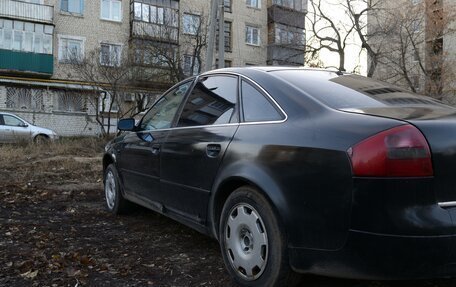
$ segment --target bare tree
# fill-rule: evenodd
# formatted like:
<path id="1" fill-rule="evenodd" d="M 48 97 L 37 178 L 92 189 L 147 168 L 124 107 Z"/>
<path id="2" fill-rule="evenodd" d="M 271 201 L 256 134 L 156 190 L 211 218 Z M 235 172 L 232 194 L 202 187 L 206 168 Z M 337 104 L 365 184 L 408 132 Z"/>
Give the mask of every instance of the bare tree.
<path id="1" fill-rule="evenodd" d="M 381 9 L 372 17 L 373 29 L 382 32 L 370 41 L 369 46 L 374 49 L 386 51 L 372 55 L 370 59 L 382 67 L 382 71 L 375 73 L 375 77 L 407 87 L 414 92 L 423 92 L 428 95 L 441 99 L 449 79 L 454 77 L 453 66 L 454 62 L 443 47 L 443 38 L 451 32 L 450 22 L 454 17 L 455 9 L 454 5 L 448 3 L 444 10 L 442 1 L 426 0 L 414 4 L 410 1 L 386 1 Z M 424 81 L 424 85 L 419 83 Z"/>
<path id="2" fill-rule="evenodd" d="M 351 39 L 353 30 L 355 29 L 355 25 L 352 23 L 345 23 L 341 20 L 336 20 L 328 14 L 328 10 L 324 8 L 323 0 L 310 0 L 309 3 L 311 8 L 307 14 L 307 20 L 310 27 L 310 37 L 308 37 L 306 54 L 310 53 L 312 59 L 319 56 L 317 55 L 324 49 L 338 54 L 339 58 L 339 63 L 337 69 L 340 71 L 345 71 L 346 49 Z M 339 9 L 341 8 L 342 0 L 325 4 Z"/>
<path id="3" fill-rule="evenodd" d="M 342 4 L 351 23 L 349 24 L 354 27 L 353 31 L 359 40 L 361 45 L 361 49 L 366 51 L 368 58 L 367 76 L 371 78 L 374 74 L 378 64 L 379 59 L 384 51 L 385 45 L 380 43 L 384 43 L 388 41 L 388 37 L 384 36 L 391 33 L 391 26 L 389 22 L 379 22 L 374 25 L 368 25 L 368 21 L 379 20 L 382 13 L 381 3 L 385 0 L 345 0 L 345 3 Z M 380 44 L 374 46 L 370 43 L 374 41 Z"/>
<path id="4" fill-rule="evenodd" d="M 141 112 L 145 109 L 145 105 L 148 95 L 137 91 L 137 89 L 131 86 L 133 79 L 137 77 L 138 69 L 132 62 L 127 49 L 121 49 L 120 45 L 107 45 L 102 44 L 100 49 L 96 49 L 89 52 L 84 58 L 76 51 L 70 51 L 69 62 L 71 65 L 71 70 L 78 75 L 85 85 L 90 87 L 90 92 L 85 94 L 87 102 L 95 113 L 95 120 L 99 125 L 102 136 L 108 136 L 113 125 L 113 119 L 121 118 L 127 116 L 131 117 Z M 127 96 L 131 98 L 128 106 L 124 101 Z"/>
<path id="5" fill-rule="evenodd" d="M 177 20 L 170 17 L 161 19 L 162 23 L 135 22 L 133 27 L 135 36 L 132 44 L 134 52 L 134 56 L 136 65 L 142 66 L 144 76 L 159 82 L 174 83 L 180 81 L 194 72 L 198 74 L 201 70 L 202 56 L 207 43 L 207 20 L 203 14 L 191 13 L 186 13 L 182 25 L 182 31 L 178 30 Z"/>

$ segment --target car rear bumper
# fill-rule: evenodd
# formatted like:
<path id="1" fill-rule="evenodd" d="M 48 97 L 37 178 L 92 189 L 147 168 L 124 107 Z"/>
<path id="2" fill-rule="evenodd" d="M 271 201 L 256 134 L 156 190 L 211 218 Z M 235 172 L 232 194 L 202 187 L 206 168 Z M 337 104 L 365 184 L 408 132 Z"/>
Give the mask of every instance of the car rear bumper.
<path id="1" fill-rule="evenodd" d="M 350 230 L 346 243 L 342 249 L 335 251 L 312 250 L 303 248 L 290 248 L 290 263 L 293 269 L 300 273 L 309 273 L 337 277 L 364 279 L 410 279 L 456 277 L 456 235 L 430 236 L 402 236 L 379 234 Z"/>

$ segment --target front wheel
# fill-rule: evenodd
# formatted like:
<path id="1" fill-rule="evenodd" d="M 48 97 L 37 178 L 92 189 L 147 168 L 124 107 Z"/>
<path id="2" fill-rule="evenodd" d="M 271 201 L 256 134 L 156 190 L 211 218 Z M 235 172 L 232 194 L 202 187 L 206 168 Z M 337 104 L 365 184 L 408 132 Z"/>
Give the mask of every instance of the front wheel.
<path id="1" fill-rule="evenodd" d="M 119 176 L 116 168 L 112 163 L 105 169 L 104 182 L 104 187 L 106 204 L 107 210 L 115 214 L 123 214 L 128 212 L 131 207 L 131 203 L 124 198 L 121 192 L 121 188 L 119 182 Z"/>
<path id="2" fill-rule="evenodd" d="M 230 274 L 236 282 L 244 286 L 289 286 L 295 283 L 296 277 L 289 266 L 287 251 L 286 237 L 282 225 L 279 221 L 272 207 L 266 198 L 254 188 L 247 186 L 237 189 L 229 196 L 223 208 L 219 229 L 219 239 L 224 262 Z"/>

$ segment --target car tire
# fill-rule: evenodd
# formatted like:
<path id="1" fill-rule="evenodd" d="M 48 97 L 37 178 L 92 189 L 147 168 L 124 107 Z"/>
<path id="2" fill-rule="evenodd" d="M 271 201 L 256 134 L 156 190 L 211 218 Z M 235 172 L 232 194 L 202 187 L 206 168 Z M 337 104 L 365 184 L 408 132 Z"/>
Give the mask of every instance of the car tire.
<path id="1" fill-rule="evenodd" d="M 245 186 L 237 189 L 229 196 L 224 205 L 221 216 L 219 230 L 219 240 L 224 261 L 229 273 L 236 282 L 242 286 L 291 286 L 297 284 L 299 276 L 292 271 L 289 265 L 287 247 L 287 239 L 282 225 L 268 200 L 255 188 L 249 186 Z"/>
<path id="2" fill-rule="evenodd" d="M 121 190 L 120 182 L 118 173 L 116 168 L 114 164 L 110 164 L 106 169 L 104 175 L 104 188 L 106 204 L 107 210 L 114 214 L 124 214 L 128 213 L 131 209 L 131 203 L 123 197 Z"/>
<path id="3" fill-rule="evenodd" d="M 39 144 L 44 144 L 49 142 L 49 138 L 45 135 L 40 134 L 36 136 L 35 135 L 34 142 L 34 143 Z"/>

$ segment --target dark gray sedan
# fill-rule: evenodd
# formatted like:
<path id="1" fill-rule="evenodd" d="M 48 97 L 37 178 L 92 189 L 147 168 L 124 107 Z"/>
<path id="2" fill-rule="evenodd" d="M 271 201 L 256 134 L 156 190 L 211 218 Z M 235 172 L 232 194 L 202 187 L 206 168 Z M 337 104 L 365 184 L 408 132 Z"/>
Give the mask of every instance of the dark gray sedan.
<path id="1" fill-rule="evenodd" d="M 166 92 L 136 125 L 134 119 L 120 120 L 118 127 L 125 132 L 108 144 L 103 162 L 107 209 L 114 213 L 126 212 L 131 202 L 142 205 L 179 221 L 214 237 L 220 242 L 221 250 L 228 272 L 241 286 L 290 286 L 296 272 L 365 279 L 379 278 L 388 279 L 456 276 L 456 109 L 429 98 L 414 94 L 395 86 L 356 75 L 322 70 L 270 67 L 219 69 L 181 82 Z"/>

